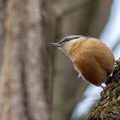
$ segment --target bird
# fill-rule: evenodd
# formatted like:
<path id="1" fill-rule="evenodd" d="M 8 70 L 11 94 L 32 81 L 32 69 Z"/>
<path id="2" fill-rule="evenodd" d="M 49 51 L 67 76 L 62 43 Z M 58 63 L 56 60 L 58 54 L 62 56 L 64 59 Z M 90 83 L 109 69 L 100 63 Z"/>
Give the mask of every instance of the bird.
<path id="1" fill-rule="evenodd" d="M 56 43 L 51 43 L 51 45 L 55 46 L 62 50 L 71 60 L 73 63 L 75 70 L 80 74 L 78 75 L 79 77 L 82 76 L 83 78 L 83 79 L 92 84 L 96 86 L 100 86 L 104 89 L 103 90 L 106 88 L 102 86 L 102 82 L 103 84 L 107 79 L 109 76 L 113 71 L 115 64 L 115 60 L 114 56 L 112 52 L 103 42 L 98 39 L 93 37 L 89 37 L 81 35 L 69 35 L 61 40 L 60 42 Z"/>

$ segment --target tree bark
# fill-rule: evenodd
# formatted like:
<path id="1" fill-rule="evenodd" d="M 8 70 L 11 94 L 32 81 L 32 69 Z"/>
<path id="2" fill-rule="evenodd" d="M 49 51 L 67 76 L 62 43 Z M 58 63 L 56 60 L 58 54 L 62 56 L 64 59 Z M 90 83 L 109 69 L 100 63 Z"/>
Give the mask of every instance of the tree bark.
<path id="1" fill-rule="evenodd" d="M 5 16 L 5 10 L 6 4 L 4 0 L 0 0 L 0 68 L 2 67 L 3 59 L 3 51 L 5 40 L 5 27 L 4 26 L 5 22 L 5 18 L 6 14 Z M 1 75 L 1 69 L 0 70 L 0 77 Z"/>
<path id="2" fill-rule="evenodd" d="M 48 40 L 49 42 L 51 38 L 50 29 L 50 19 L 47 5 L 47 1 L 41 0 L 31 0 L 27 1 L 23 0 L 10 0 L 12 1 L 7 1 L 7 5 L 5 11 L 6 11 L 5 24 L 6 25 L 1 28 L 6 30 L 5 37 L 5 47 L 3 57 L 3 64 L 1 70 L 2 70 L 0 80 L 0 120 L 51 120 L 51 83 L 50 79 L 51 75 L 50 60 L 50 50 Z"/>
<path id="3" fill-rule="evenodd" d="M 109 78 L 109 82 L 108 86 L 110 86 L 108 90 L 103 93 L 100 99 L 94 107 L 92 111 L 90 113 L 86 118 L 85 120 L 120 120 L 120 64 L 118 65 L 117 65 L 114 71 L 112 76 Z"/>

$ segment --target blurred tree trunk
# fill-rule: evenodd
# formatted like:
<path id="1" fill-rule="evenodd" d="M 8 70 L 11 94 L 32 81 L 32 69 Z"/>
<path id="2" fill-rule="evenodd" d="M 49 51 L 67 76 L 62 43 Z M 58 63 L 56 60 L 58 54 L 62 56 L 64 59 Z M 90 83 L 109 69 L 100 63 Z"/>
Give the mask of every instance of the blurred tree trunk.
<path id="1" fill-rule="evenodd" d="M 109 78 L 109 81 L 112 83 L 109 89 L 104 93 L 103 94 L 100 99 L 94 107 L 92 111 L 90 113 L 85 120 L 120 120 L 120 65 L 118 65 L 115 69 L 113 73 L 112 77 Z"/>
<path id="2" fill-rule="evenodd" d="M 3 55 L 3 59 L 1 58 L 0 65 L 2 62 L 0 81 L 0 120 L 51 120 L 51 83 L 50 79 L 51 77 L 50 70 L 51 72 L 50 65 L 50 50 L 48 42 L 51 38 L 50 29 L 50 19 L 48 11 L 48 5 L 47 1 L 41 0 L 28 0 L 30 1 L 22 0 L 12 0 L 8 1 L 0 0 L 0 21 L 3 21 L 0 24 L 0 43 L 5 41 L 5 45 Z M 3 51 L 3 45 L 0 49 Z M 0 53 L 0 57 L 2 56 Z"/>
<path id="3" fill-rule="evenodd" d="M 5 29 L 4 25 L 5 21 L 5 1 L 1 0 L 0 1 L 0 68 L 2 67 L 3 59 L 3 51 L 5 40 L 4 41 L 5 37 Z M 1 69 L 0 70 L 0 77 L 1 75 Z"/>

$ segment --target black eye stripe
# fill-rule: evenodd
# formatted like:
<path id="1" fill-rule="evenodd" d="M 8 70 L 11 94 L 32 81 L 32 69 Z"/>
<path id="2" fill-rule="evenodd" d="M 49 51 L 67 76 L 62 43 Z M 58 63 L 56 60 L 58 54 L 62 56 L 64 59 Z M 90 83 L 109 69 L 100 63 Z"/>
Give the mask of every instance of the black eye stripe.
<path id="1" fill-rule="evenodd" d="M 75 40 L 73 39 L 78 39 L 80 37 L 75 37 L 73 38 L 66 38 L 66 41 Z"/>
<path id="2" fill-rule="evenodd" d="M 67 38 L 62 41 L 66 42 L 70 41 L 70 38 Z"/>
<path id="3" fill-rule="evenodd" d="M 78 39 L 80 37 L 76 37 L 72 38 L 65 38 L 61 41 L 59 42 L 60 44 L 66 42 L 70 41 L 71 40 Z"/>

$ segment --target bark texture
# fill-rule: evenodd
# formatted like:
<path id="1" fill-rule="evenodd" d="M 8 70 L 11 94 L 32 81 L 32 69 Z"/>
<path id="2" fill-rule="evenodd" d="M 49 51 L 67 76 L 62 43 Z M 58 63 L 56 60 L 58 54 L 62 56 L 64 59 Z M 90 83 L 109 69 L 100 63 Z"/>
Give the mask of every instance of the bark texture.
<path id="1" fill-rule="evenodd" d="M 23 0 L 11 0 L 7 2 L 6 10 L 5 25 L 1 28 L 6 30 L 5 37 L 5 47 L 3 57 L 3 61 L 2 70 L 0 78 L 0 120 L 50 120 L 51 118 L 50 114 L 51 108 L 51 93 L 50 70 L 50 51 L 48 42 L 51 38 L 50 31 L 50 21 L 49 14 L 47 10 L 47 1 L 41 0 L 27 0 L 29 1 Z"/>
<path id="2" fill-rule="evenodd" d="M 117 65 L 113 73 L 112 77 L 109 78 L 109 82 L 110 81 L 108 85 L 109 86 L 110 86 L 108 90 L 103 93 L 100 99 L 94 107 L 90 114 L 89 114 L 85 120 L 120 120 L 120 64 L 118 65 Z"/>
<path id="3" fill-rule="evenodd" d="M 3 51 L 5 40 L 5 26 L 4 28 L 5 20 L 5 15 L 6 17 L 5 13 L 6 3 L 4 0 L 0 0 L 0 68 L 2 67 L 3 59 Z M 1 75 L 1 69 L 0 70 L 0 77 Z"/>

